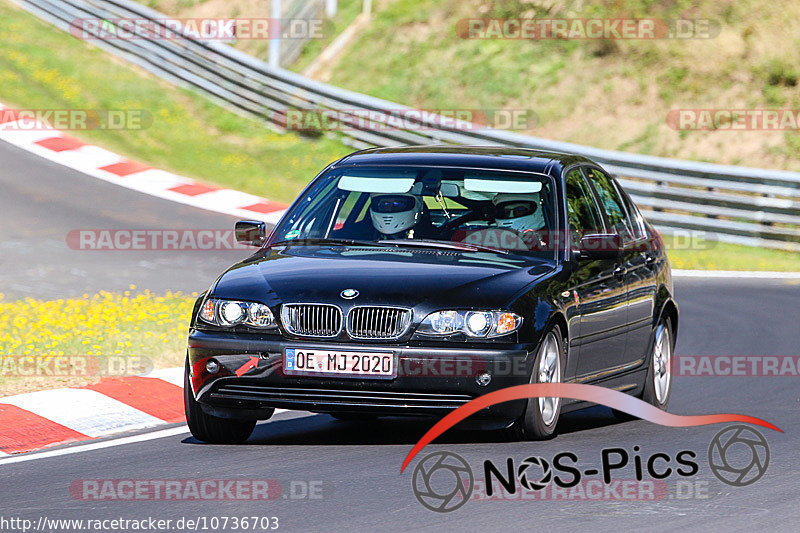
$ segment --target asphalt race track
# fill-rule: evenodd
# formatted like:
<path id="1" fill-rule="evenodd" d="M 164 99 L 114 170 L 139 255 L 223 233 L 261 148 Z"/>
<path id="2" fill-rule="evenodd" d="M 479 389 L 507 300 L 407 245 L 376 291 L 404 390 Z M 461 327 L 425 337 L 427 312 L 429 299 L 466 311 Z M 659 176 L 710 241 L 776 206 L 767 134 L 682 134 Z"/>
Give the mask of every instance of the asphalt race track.
<path id="1" fill-rule="evenodd" d="M 454 430 L 422 452 L 402 475 L 399 469 L 407 452 L 432 423 L 389 418 L 375 422 L 339 422 L 326 415 L 283 412 L 259 426 L 246 446 L 205 446 L 183 434 L 71 454 L 0 465 L 0 513 L 38 521 L 40 517 L 87 519 L 141 518 L 170 519 L 222 516 L 279 517 L 280 530 L 291 531 L 480 531 L 538 529 L 617 531 L 624 519 L 625 529 L 670 530 L 689 527 L 712 530 L 754 530 L 793 522 L 797 517 L 797 481 L 800 470 L 796 433 L 800 423 L 800 389 L 797 377 L 675 377 L 669 412 L 680 414 L 741 413 L 764 418 L 786 431 L 782 434 L 760 428 L 770 446 L 770 465 L 764 477 L 745 488 L 723 484 L 709 470 L 707 455 L 710 440 L 724 425 L 680 429 L 657 426 L 645 421 L 619 422 L 602 406 L 563 416 L 558 438 L 544 443 L 509 442 L 499 433 Z M 3 216 L 0 249 L 1 292 L 11 297 L 55 298 L 102 290 L 125 290 L 133 283 L 137 289 L 203 291 L 220 271 L 243 253 L 227 251 L 94 252 L 69 249 L 64 238 L 71 229 L 104 228 L 229 228 L 232 218 L 161 200 L 96 180 L 40 159 L 8 145 L 0 144 L 0 212 Z M 570 499 L 506 501 L 471 501 L 451 513 L 435 513 L 419 504 L 412 491 L 413 467 L 433 450 L 447 450 L 463 456 L 481 479 L 486 458 L 503 467 L 508 456 L 518 463 L 532 454 L 550 459 L 559 452 L 575 452 L 580 469 L 599 467 L 602 448 L 623 447 L 632 455 L 636 445 L 644 459 L 659 451 L 674 458 L 682 449 L 696 452 L 699 471 L 693 478 L 667 477 L 668 494 L 652 501 Z M 681 314 L 677 355 L 797 355 L 800 348 L 800 328 L 795 310 L 800 299 L 800 280 L 708 280 L 681 278 L 675 282 Z M 71 496 L 70 485 L 85 479 L 279 479 L 285 492 L 272 501 L 87 501 Z M 635 474 L 631 465 L 614 473 L 614 479 L 631 480 Z M 309 484 L 317 488 L 314 497 L 303 496 Z"/>
<path id="2" fill-rule="evenodd" d="M 168 290 L 189 292 L 205 290 L 220 272 L 243 255 L 242 250 L 191 250 L 181 254 L 174 251 L 86 250 L 69 248 L 66 235 L 72 230 L 144 229 L 149 230 L 206 229 L 232 230 L 235 218 L 146 195 L 94 178 L 44 159 L 4 142 L 0 142 L 0 206 L 2 234 L 0 241 L 0 271 L 3 277 L 2 293 L 10 297 L 54 298 L 76 296 L 101 290 L 126 291 L 132 282 L 138 288 L 162 292 Z"/>

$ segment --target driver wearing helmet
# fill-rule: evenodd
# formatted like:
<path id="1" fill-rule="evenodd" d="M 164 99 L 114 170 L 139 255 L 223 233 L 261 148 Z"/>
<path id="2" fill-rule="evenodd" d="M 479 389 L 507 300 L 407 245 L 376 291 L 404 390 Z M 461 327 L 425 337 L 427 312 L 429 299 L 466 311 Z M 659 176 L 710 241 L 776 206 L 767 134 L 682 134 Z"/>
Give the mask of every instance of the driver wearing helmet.
<path id="1" fill-rule="evenodd" d="M 528 247 L 544 245 L 538 232 L 545 227 L 545 221 L 540 207 L 539 194 L 506 194 L 502 193 L 497 195 L 492 199 L 492 203 L 495 207 L 495 227 L 516 231 Z"/>
<path id="2" fill-rule="evenodd" d="M 370 205 L 370 215 L 374 228 L 380 233 L 382 238 L 413 238 L 414 228 L 420 220 L 423 213 L 423 203 L 421 198 L 412 194 L 372 194 Z"/>

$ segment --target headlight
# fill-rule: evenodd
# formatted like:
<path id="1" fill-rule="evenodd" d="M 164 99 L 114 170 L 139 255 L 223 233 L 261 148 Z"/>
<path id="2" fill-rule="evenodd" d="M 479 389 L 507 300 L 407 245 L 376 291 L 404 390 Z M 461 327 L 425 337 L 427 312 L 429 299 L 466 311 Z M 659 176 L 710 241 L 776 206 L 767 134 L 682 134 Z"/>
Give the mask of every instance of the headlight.
<path id="1" fill-rule="evenodd" d="M 491 329 L 493 322 L 493 314 L 486 312 L 468 312 L 466 314 L 465 323 L 466 329 L 469 335 L 481 337 L 486 335 Z"/>
<path id="2" fill-rule="evenodd" d="M 232 301 L 223 301 L 219 303 L 219 311 L 218 313 L 221 324 L 227 326 L 236 325 L 244 321 L 246 314 L 246 308 L 243 303 Z"/>
<path id="3" fill-rule="evenodd" d="M 484 337 L 491 338 L 509 334 L 519 329 L 523 321 L 522 317 L 507 311 L 465 311 L 443 310 L 429 314 L 422 322 L 417 330 L 418 333 L 430 335 L 451 335 L 457 333 L 463 333 L 470 337 Z"/>
<path id="4" fill-rule="evenodd" d="M 462 329 L 463 327 L 463 315 L 456 311 L 439 311 L 428 316 L 432 330 L 438 334 L 451 334 Z"/>
<path id="5" fill-rule="evenodd" d="M 249 305 L 247 313 L 248 314 L 247 323 L 256 327 L 260 327 L 264 328 L 271 327 L 275 325 L 274 317 L 269 307 L 263 304 L 257 303 L 253 303 Z"/>
<path id="6" fill-rule="evenodd" d="M 201 307 L 199 318 L 208 323 L 219 326 L 230 327 L 242 324 L 256 328 L 264 329 L 276 327 L 274 316 L 269 307 L 261 303 L 213 299 L 206 299 Z"/>

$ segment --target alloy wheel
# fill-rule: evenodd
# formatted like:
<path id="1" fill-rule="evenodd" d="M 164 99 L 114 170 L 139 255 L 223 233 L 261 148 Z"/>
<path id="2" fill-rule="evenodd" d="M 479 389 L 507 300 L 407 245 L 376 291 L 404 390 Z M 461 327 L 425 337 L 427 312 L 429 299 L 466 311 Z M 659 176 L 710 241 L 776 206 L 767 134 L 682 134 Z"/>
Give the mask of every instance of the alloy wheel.
<path id="1" fill-rule="evenodd" d="M 672 348 L 669 330 L 668 328 L 661 326 L 657 332 L 653 355 L 653 370 L 654 390 L 658 403 L 664 403 L 668 397 L 671 380 L 671 364 Z"/>
<path id="2" fill-rule="evenodd" d="M 558 383 L 561 379 L 561 363 L 558 351 L 558 343 L 553 332 L 549 332 L 545 338 L 539 363 L 537 383 Z M 548 426 L 552 425 L 557 415 L 559 408 L 561 399 L 556 397 L 539 397 L 539 407 L 543 422 Z"/>

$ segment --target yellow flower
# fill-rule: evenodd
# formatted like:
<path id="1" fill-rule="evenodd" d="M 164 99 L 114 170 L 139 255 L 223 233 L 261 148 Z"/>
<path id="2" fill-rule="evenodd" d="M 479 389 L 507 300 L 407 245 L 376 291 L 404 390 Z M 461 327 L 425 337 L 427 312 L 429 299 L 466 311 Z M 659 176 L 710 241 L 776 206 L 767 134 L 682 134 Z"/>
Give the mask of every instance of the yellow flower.
<path id="1" fill-rule="evenodd" d="M 167 353 L 171 365 L 182 359 L 186 340 L 174 334 L 179 328 L 183 329 L 188 324 L 194 299 L 178 293 L 154 294 L 147 291 L 133 295 L 128 295 L 103 291 L 92 295 L 86 294 L 81 297 L 46 301 L 29 298 L 10 301 L 0 296 L 0 353 L 47 355 L 59 353 L 80 355 L 85 354 L 139 356 Z"/>

